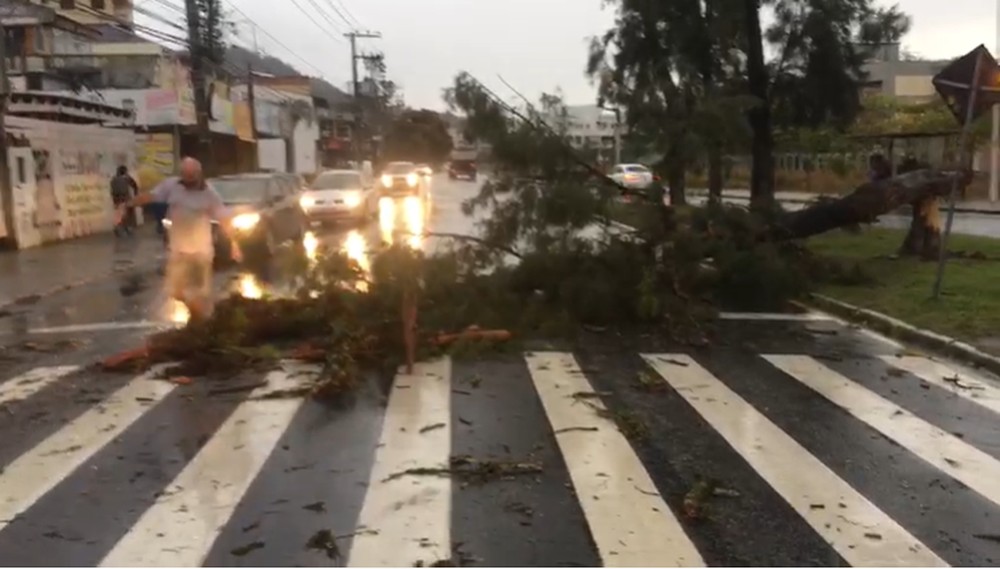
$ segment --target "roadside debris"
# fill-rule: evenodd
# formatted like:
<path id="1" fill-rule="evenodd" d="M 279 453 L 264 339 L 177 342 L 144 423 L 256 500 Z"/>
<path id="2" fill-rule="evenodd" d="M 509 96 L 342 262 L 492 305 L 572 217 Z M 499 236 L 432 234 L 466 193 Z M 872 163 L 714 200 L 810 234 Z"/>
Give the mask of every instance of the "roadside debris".
<path id="1" fill-rule="evenodd" d="M 235 548 L 229 552 L 236 557 L 242 557 L 250 553 L 255 550 L 265 547 L 265 543 L 261 541 L 255 541 L 246 545 Z"/>
<path id="2" fill-rule="evenodd" d="M 736 498 L 742 496 L 738 491 L 720 486 L 717 481 L 706 479 L 699 479 L 686 494 L 683 501 L 683 508 L 686 518 L 693 520 L 697 520 L 704 519 L 707 514 L 708 505 L 713 497 Z M 810 507 L 814 509 L 819 509 L 823 507 L 822 505 L 811 505 Z"/>
<path id="3" fill-rule="evenodd" d="M 341 553 L 336 541 L 336 539 L 332 531 L 328 529 L 321 529 L 311 536 L 304 547 L 324 552 L 329 559 L 336 561 L 340 559 Z"/>
<path id="4" fill-rule="evenodd" d="M 501 461 L 491 460 L 479 460 L 472 457 L 463 455 L 450 457 L 448 467 L 418 467 L 409 469 L 391 475 L 382 481 L 387 482 L 408 476 L 452 476 L 465 482 L 476 483 L 483 483 L 498 480 L 508 480 L 518 476 L 538 474 L 543 472 L 542 464 L 530 462 Z"/>

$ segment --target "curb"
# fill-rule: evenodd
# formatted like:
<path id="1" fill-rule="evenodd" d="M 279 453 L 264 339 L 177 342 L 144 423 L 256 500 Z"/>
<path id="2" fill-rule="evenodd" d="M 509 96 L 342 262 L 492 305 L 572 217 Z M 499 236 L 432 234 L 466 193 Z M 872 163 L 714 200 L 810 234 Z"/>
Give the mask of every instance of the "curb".
<path id="1" fill-rule="evenodd" d="M 849 304 L 818 293 L 812 293 L 809 303 L 817 308 L 859 324 L 865 325 L 893 338 L 909 342 L 973 364 L 1000 376 L 1000 358 L 986 353 L 968 344 L 947 336 L 916 327 L 903 321 L 881 313 Z"/>
<path id="2" fill-rule="evenodd" d="M 996 215 L 1000 216 L 1000 209 L 991 209 L 969 208 L 956 204 L 955 213 L 968 213 L 984 215 Z M 790 204 L 807 205 L 813 203 L 813 199 L 806 200 L 797 198 L 783 199 L 778 198 L 777 201 L 784 204 Z M 749 197 L 741 195 L 726 194 L 724 191 L 722 199 L 749 201 Z M 694 192 L 690 197 L 707 198 L 708 193 Z M 896 211 L 904 212 L 909 211 L 910 206 L 904 206 Z M 817 193 L 816 198 L 824 197 Z"/>

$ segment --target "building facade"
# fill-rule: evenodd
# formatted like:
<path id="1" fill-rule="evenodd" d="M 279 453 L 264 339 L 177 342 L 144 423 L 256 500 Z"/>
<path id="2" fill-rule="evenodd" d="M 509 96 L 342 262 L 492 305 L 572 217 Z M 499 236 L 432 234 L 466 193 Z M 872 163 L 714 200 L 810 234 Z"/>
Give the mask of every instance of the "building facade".
<path id="1" fill-rule="evenodd" d="M 106 23 L 115 19 L 129 23 L 133 22 L 133 13 L 134 5 L 133 0 L 29 0 L 33 3 L 56 9 L 61 16 L 69 17 L 78 22 L 89 25 Z"/>
<path id="2" fill-rule="evenodd" d="M 933 76 L 949 64 L 951 60 L 927 60 L 909 59 L 902 57 L 899 44 L 886 44 L 878 47 L 872 59 L 863 67 L 867 75 L 867 79 L 863 87 L 864 92 L 889 96 L 908 102 L 924 102 L 937 97 L 932 81 Z"/>

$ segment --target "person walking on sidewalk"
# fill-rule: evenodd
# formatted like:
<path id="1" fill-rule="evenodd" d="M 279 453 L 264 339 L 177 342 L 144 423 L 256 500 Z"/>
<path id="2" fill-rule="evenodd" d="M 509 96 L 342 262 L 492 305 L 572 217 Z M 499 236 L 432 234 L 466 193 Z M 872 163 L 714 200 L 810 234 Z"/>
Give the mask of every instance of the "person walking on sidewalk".
<path id="1" fill-rule="evenodd" d="M 138 186 L 136 182 L 129 173 L 126 166 L 122 165 L 118 167 L 116 174 L 110 181 L 110 187 L 113 204 L 117 208 L 121 205 L 127 202 L 138 194 Z M 135 222 L 135 215 L 134 208 L 128 208 L 124 217 L 124 221 L 118 221 L 115 226 L 114 231 L 115 235 L 119 236 L 123 233 L 127 235 L 131 235 Z"/>
<path id="2" fill-rule="evenodd" d="M 166 272 L 166 286 L 170 297 L 186 305 L 193 319 L 210 316 L 213 307 L 212 272 L 214 249 L 212 234 L 212 220 L 217 221 L 224 234 L 230 241 L 233 260 L 241 262 L 242 254 L 231 232 L 230 216 L 221 197 L 204 178 L 201 164 L 197 159 L 186 157 L 180 163 L 180 176 L 166 179 L 148 193 L 139 196 L 122 205 L 118 211 L 119 221 L 124 214 L 125 208 L 141 206 L 153 202 L 167 204 L 167 218 L 170 222 L 170 242 Z"/>

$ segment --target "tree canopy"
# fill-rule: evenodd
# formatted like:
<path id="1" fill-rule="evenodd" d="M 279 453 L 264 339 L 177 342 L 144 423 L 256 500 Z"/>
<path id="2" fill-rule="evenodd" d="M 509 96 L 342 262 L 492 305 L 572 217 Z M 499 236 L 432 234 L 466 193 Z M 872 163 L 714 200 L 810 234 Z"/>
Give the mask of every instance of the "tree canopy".
<path id="1" fill-rule="evenodd" d="M 384 153 L 389 160 L 406 160 L 436 164 L 446 161 L 452 149 L 452 142 L 447 125 L 443 119 L 437 112 L 425 109 L 420 110 L 406 109 L 392 119 L 384 134 Z"/>
<path id="2" fill-rule="evenodd" d="M 746 149 L 747 133 L 753 164 L 751 194 L 755 204 L 772 202 L 774 189 L 774 126 L 846 128 L 862 108 L 859 89 L 865 77 L 864 64 L 877 44 L 897 41 L 909 29 L 909 20 L 897 7 L 881 8 L 872 0 L 676 0 L 669 2 L 650 2 L 642 0 L 606 0 L 618 10 L 614 27 L 592 45 L 587 71 L 601 82 L 601 97 L 626 109 L 627 122 L 635 133 L 659 151 L 675 199 L 683 200 L 683 170 L 699 153 L 708 157 L 711 191 L 721 191 L 721 152 Z M 774 14 L 773 24 L 762 28 L 761 13 L 765 8 Z M 765 57 L 766 51 L 777 54 L 770 60 Z"/>

